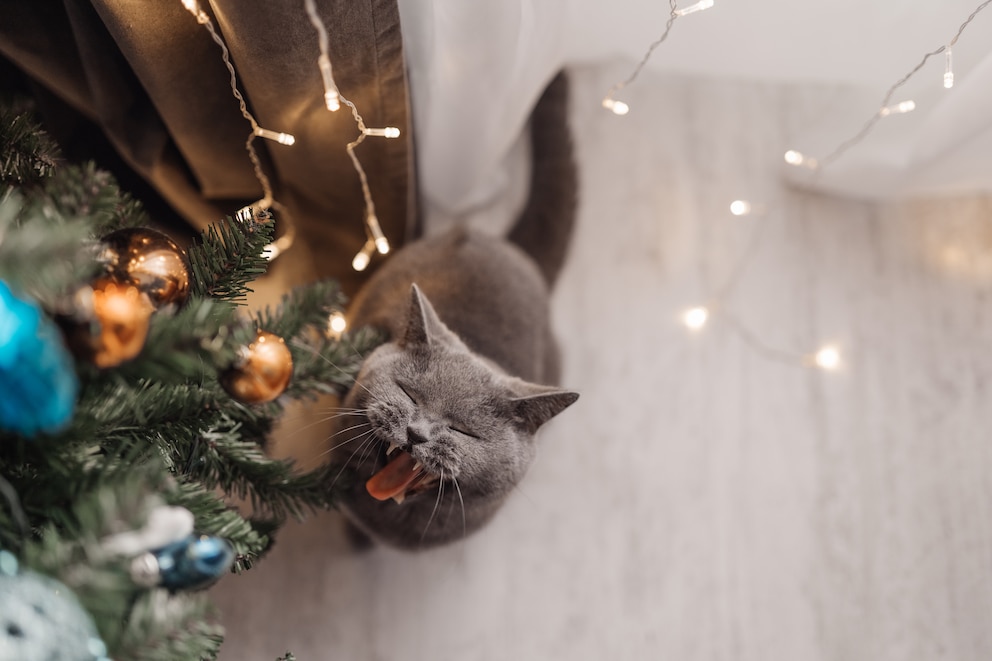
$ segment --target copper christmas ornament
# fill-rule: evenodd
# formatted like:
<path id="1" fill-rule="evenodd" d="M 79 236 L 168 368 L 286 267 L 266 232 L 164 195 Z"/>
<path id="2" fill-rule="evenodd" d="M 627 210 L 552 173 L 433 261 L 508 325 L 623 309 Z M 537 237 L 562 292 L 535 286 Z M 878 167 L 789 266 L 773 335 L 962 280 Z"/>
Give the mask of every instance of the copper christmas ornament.
<path id="1" fill-rule="evenodd" d="M 244 349 L 240 361 L 221 376 L 221 384 L 230 395 L 239 401 L 250 404 L 262 403 L 274 400 L 284 392 L 290 381 L 293 371 L 292 356 L 283 339 L 275 334 L 259 330 L 255 341 Z"/>
<path id="2" fill-rule="evenodd" d="M 189 296 L 189 271 L 183 251 L 165 234 L 149 228 L 139 227 L 114 231 L 103 238 L 104 249 L 101 257 L 106 265 L 108 275 L 115 280 L 135 286 L 147 296 L 156 309 L 169 304 L 183 305 Z"/>
<path id="3" fill-rule="evenodd" d="M 82 326 L 76 332 L 76 338 L 97 367 L 106 368 L 118 365 L 138 355 L 143 348 L 149 329 L 149 318 L 154 310 L 147 297 L 134 286 L 120 283 L 107 279 L 100 279 L 92 285 L 92 324 Z"/>

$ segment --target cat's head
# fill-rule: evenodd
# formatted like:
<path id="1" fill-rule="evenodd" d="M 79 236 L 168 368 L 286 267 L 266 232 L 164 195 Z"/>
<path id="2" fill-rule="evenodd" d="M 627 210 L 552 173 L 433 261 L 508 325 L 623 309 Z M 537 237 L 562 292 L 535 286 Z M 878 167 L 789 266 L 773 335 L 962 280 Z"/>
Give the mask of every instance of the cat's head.
<path id="1" fill-rule="evenodd" d="M 386 508 L 416 508 L 419 500 L 432 507 L 444 492 L 450 497 L 502 499 L 523 476 L 535 455 L 534 435 L 538 428 L 575 401 L 579 394 L 510 377 L 485 359 L 471 352 L 443 323 L 416 284 L 412 288 L 406 331 L 369 354 L 344 406 L 362 411 L 371 428 L 357 427 L 355 432 L 373 439 L 364 451 L 348 449 L 349 464 L 366 482 L 364 491 Z M 453 488 L 442 489 L 443 483 L 450 483 Z"/>

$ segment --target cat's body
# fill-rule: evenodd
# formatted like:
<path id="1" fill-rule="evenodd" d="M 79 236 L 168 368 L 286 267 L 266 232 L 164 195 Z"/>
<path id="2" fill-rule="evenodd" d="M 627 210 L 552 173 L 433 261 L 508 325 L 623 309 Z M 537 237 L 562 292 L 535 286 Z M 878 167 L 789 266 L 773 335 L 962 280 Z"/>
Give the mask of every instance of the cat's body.
<path id="1" fill-rule="evenodd" d="M 462 228 L 408 245 L 387 262 L 358 294 L 349 312 L 349 328 L 373 326 L 387 333 L 387 342 L 367 356 L 359 376 L 342 404 L 352 415 L 342 418 L 332 462 L 342 467 L 342 480 L 348 485 L 340 505 L 354 525 L 377 541 L 414 550 L 457 540 L 486 523 L 526 472 L 535 453 L 534 434 L 541 425 L 576 400 L 579 395 L 550 386 L 558 379 L 558 356 L 549 321 L 549 290 L 563 261 L 575 213 L 576 178 L 567 126 L 567 80 L 560 74 L 545 92 L 532 117 L 533 169 L 529 202 L 507 241 Z"/>

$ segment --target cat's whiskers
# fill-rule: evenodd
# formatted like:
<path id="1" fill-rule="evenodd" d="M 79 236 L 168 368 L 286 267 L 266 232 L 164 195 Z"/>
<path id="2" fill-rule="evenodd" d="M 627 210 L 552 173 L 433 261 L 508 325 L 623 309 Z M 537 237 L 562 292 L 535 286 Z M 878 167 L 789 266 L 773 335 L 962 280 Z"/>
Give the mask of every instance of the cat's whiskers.
<path id="1" fill-rule="evenodd" d="M 421 535 L 420 542 L 422 543 L 430 526 L 433 521 L 439 507 L 443 495 L 444 487 L 444 471 L 443 467 L 440 471 L 440 477 L 438 483 L 438 493 L 432 512 L 426 525 Z"/>
<path id="2" fill-rule="evenodd" d="M 293 436 L 297 435 L 316 426 L 323 424 L 335 419 L 352 416 L 357 417 L 364 415 L 367 409 L 355 409 L 352 411 L 344 411 L 321 417 L 312 421 L 304 426 L 293 429 Z M 286 421 L 294 421 L 306 417 L 310 417 L 305 413 L 289 418 L 285 418 Z"/>
<path id="3" fill-rule="evenodd" d="M 371 427 L 372 423 L 366 420 L 356 424 L 340 429 L 330 436 L 329 436 L 327 440 L 331 440 L 342 434 L 352 430 L 361 428 L 366 426 Z"/>
<path id="4" fill-rule="evenodd" d="M 536 501 L 516 482 L 513 486 L 514 490 L 521 494 L 530 504 L 536 507 L 538 505 Z"/>
<path id="5" fill-rule="evenodd" d="M 293 343 L 297 348 L 304 350 L 308 350 L 314 355 L 322 360 L 332 367 L 336 369 L 351 380 L 352 384 L 361 386 L 372 398 L 378 401 L 377 396 L 363 384 L 358 381 L 356 376 L 351 374 L 332 361 L 323 354 L 316 350 L 311 346 L 299 340 L 294 340 Z M 352 347 L 352 350 L 364 360 L 364 357 Z"/>
<path id="6" fill-rule="evenodd" d="M 337 449 L 362 438 L 375 431 L 372 427 L 370 423 L 364 423 L 362 424 L 353 426 L 347 430 L 342 430 L 327 439 L 329 441 L 333 439 L 341 433 L 348 430 L 361 428 L 363 426 L 369 426 L 370 429 L 344 441 L 335 445 L 327 450 L 321 452 L 319 456 L 322 457 L 331 453 Z"/>
<path id="7" fill-rule="evenodd" d="M 453 474 L 452 479 L 461 507 L 463 530 L 462 540 L 464 540 L 467 535 L 467 529 L 465 508 L 464 499 L 457 479 Z"/>
<path id="8" fill-rule="evenodd" d="M 377 438 L 376 431 L 374 428 L 347 441 L 344 443 L 348 443 L 366 437 L 363 441 L 352 453 L 347 461 L 343 462 L 340 469 L 331 482 L 330 486 L 331 490 L 335 486 L 337 481 L 341 476 L 355 455 L 367 445 L 373 443 Z"/>
<path id="9" fill-rule="evenodd" d="M 359 463 L 363 462 L 367 457 L 369 452 L 375 450 L 375 443 L 371 443 L 367 444 L 362 444 L 365 448 L 359 458 Z M 375 471 L 376 467 L 373 463 L 371 476 Z M 377 436 L 372 436 L 373 439 L 377 438 Z"/>

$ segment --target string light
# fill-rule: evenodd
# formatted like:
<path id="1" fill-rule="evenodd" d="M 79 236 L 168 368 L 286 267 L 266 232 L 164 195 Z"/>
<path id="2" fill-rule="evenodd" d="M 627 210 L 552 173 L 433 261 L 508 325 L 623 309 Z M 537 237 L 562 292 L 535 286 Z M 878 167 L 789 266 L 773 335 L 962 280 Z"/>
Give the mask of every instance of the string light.
<path id="1" fill-rule="evenodd" d="M 281 144 L 290 146 L 295 143 L 295 138 L 293 135 L 282 132 L 278 132 L 266 129 L 260 127 L 256 127 L 253 132 L 255 136 L 261 137 L 267 139 L 272 140 Z"/>
<path id="2" fill-rule="evenodd" d="M 368 266 L 371 260 L 371 256 L 376 249 L 375 241 L 370 239 L 366 241 L 366 242 L 362 248 L 355 256 L 352 262 L 352 266 L 355 271 L 360 272 L 364 271 Z"/>
<path id="3" fill-rule="evenodd" d="M 321 53 L 318 58 L 318 68 L 321 74 L 323 83 L 325 90 L 324 96 L 326 108 L 331 112 L 335 112 L 340 109 L 340 94 L 333 79 L 330 59 L 325 53 Z"/>
<path id="4" fill-rule="evenodd" d="M 357 272 L 367 269 L 374 251 L 385 256 L 390 250 L 389 242 L 383 233 L 375 212 L 375 207 L 365 171 L 354 149 L 363 142 L 366 137 L 382 137 L 391 139 L 400 138 L 401 132 L 398 127 L 368 128 L 355 104 L 341 94 L 333 78 L 329 49 L 329 37 L 324 23 L 317 11 L 315 0 L 304 0 L 304 6 L 311 22 L 317 32 L 319 51 L 318 64 L 325 91 L 324 96 L 325 104 L 330 111 L 337 111 L 342 103 L 348 106 L 360 132 L 357 138 L 346 145 L 346 151 L 359 177 L 366 208 L 365 219 L 366 230 L 370 238 L 359 252 L 353 259 L 352 266 Z"/>
<path id="5" fill-rule="evenodd" d="M 387 255 L 390 249 L 389 243 L 382 231 L 377 217 L 373 213 L 366 221 L 374 244 L 377 252 L 382 255 Z"/>
<path id="6" fill-rule="evenodd" d="M 611 110 L 614 114 L 622 116 L 628 114 L 629 110 L 629 105 L 622 101 L 615 100 L 611 98 L 604 98 L 602 102 L 603 107 Z"/>
<path id="7" fill-rule="evenodd" d="M 954 82 L 953 63 L 952 50 L 949 46 L 945 52 L 945 70 L 943 76 L 943 85 L 945 89 L 949 89 L 953 87 Z"/>
<path id="8" fill-rule="evenodd" d="M 884 117 L 903 112 L 908 112 L 915 108 L 915 103 L 907 101 L 895 106 L 890 105 L 892 98 L 896 91 L 908 82 L 918 71 L 922 69 L 930 58 L 941 53 L 945 53 L 945 70 L 943 79 L 945 88 L 951 88 L 954 79 L 951 58 L 951 50 L 963 32 L 979 13 L 990 4 L 992 0 L 986 0 L 977 6 L 960 26 L 952 39 L 945 45 L 925 54 L 919 63 L 891 86 L 887 91 L 879 105 L 879 110 L 869 118 L 858 132 L 843 142 L 819 162 L 819 167 L 823 168 L 839 158 L 850 149 L 861 142 L 872 130 L 877 122 Z M 899 110 L 899 106 L 908 107 L 908 110 Z M 911 107 L 903 105 L 912 103 Z"/>
<path id="9" fill-rule="evenodd" d="M 263 254 L 268 260 L 272 260 L 290 247 L 295 236 L 294 226 L 287 210 L 275 200 L 270 180 L 263 170 L 262 165 L 252 141 L 257 137 L 273 140 L 283 145 L 294 145 L 295 137 L 288 133 L 273 131 L 261 127 L 248 109 L 245 100 L 238 87 L 236 72 L 230 58 L 230 52 L 225 42 L 216 30 L 210 18 L 202 9 L 196 0 L 181 0 L 182 4 L 208 32 L 212 39 L 221 50 L 222 61 L 229 73 L 229 82 L 232 94 L 237 101 L 242 115 L 250 123 L 251 131 L 245 143 L 245 148 L 253 167 L 253 171 L 263 191 L 263 197 L 252 206 L 260 211 L 265 211 L 274 206 L 279 208 L 288 228 L 284 235 L 264 249 Z"/>
<path id="10" fill-rule="evenodd" d="M 613 85 L 602 100 L 602 106 L 618 115 L 626 115 L 629 111 L 629 106 L 625 103 L 616 99 L 615 95 L 637 79 L 641 71 L 650 59 L 653 53 L 668 37 L 675 21 L 681 16 L 703 10 L 713 6 L 713 0 L 701 0 L 693 5 L 684 9 L 678 9 L 676 0 L 669 0 L 670 12 L 664 29 L 660 37 L 650 44 L 647 50 L 630 75 L 624 80 Z"/>
<path id="11" fill-rule="evenodd" d="M 694 307 L 684 312 L 682 318 L 684 325 L 691 330 L 697 331 L 702 329 L 708 321 L 709 315 L 709 311 L 704 307 Z"/>
<path id="12" fill-rule="evenodd" d="M 680 316 L 681 323 L 691 332 L 698 332 L 707 326 L 715 308 L 720 312 L 719 318 L 749 347 L 765 358 L 787 365 L 821 369 L 827 371 L 837 370 L 841 364 L 840 350 L 835 345 L 825 345 L 814 353 L 807 353 L 785 350 L 771 346 L 742 322 L 727 303 L 736 284 L 740 281 L 761 241 L 769 217 L 762 212 L 763 205 L 753 205 L 747 200 L 735 200 L 730 205 L 733 215 L 743 215 L 757 210 L 762 216 L 762 221 L 754 225 L 747 246 L 722 285 L 710 299 L 710 305 L 693 307 L 682 312 Z"/>
<path id="13" fill-rule="evenodd" d="M 678 17 L 684 16 L 711 8 L 714 6 L 714 0 L 700 0 L 700 1 L 690 6 L 683 9 L 678 9 L 674 10 Z"/>
<path id="14" fill-rule="evenodd" d="M 796 150 L 789 150 L 785 152 L 784 157 L 785 162 L 792 166 L 809 168 L 814 170 L 818 168 L 818 163 L 815 158 L 809 157 Z"/>
<path id="15" fill-rule="evenodd" d="M 384 128 L 366 128 L 362 129 L 363 134 L 367 136 L 382 137 L 393 139 L 400 137 L 401 134 L 399 129 L 395 127 L 386 127 Z"/>
<path id="16" fill-rule="evenodd" d="M 907 100 L 891 106 L 880 108 L 879 113 L 882 117 L 894 114 L 903 114 L 911 112 L 917 108 L 915 102 L 911 100 Z"/>
<path id="17" fill-rule="evenodd" d="M 359 129 L 360 133 L 356 139 L 346 145 L 346 150 L 360 179 L 361 186 L 366 206 L 365 226 L 371 238 L 353 260 L 353 267 L 357 271 L 362 271 L 368 266 L 372 253 L 370 247 L 384 256 L 390 249 L 389 243 L 382 230 L 375 212 L 375 207 L 368 181 L 367 176 L 355 152 L 355 148 L 362 143 L 368 135 L 382 135 L 387 138 L 386 131 L 393 129 L 396 134 L 387 137 L 397 137 L 400 130 L 390 127 L 383 129 L 369 129 L 365 124 L 355 105 L 345 97 L 341 97 L 343 102 L 348 105 Z"/>
<path id="18" fill-rule="evenodd" d="M 198 23 L 203 24 L 207 23 L 210 19 L 206 14 L 199 6 L 196 0 L 181 0 L 184 7 L 196 18 Z"/>
<path id="19" fill-rule="evenodd" d="M 744 216 L 750 214 L 752 210 L 752 206 L 747 200 L 734 200 L 729 207 L 731 213 L 736 216 Z"/>
<path id="20" fill-rule="evenodd" d="M 329 328 L 338 338 L 347 328 L 347 321 L 341 312 L 334 312 L 329 319 Z"/>
<path id="21" fill-rule="evenodd" d="M 304 5 L 309 18 L 318 34 L 318 44 L 320 53 L 318 57 L 318 68 L 320 72 L 325 92 L 324 93 L 325 106 L 329 111 L 334 112 L 340 109 L 340 93 L 334 80 L 329 52 L 329 38 L 325 25 L 318 15 L 315 0 L 304 0 Z"/>
<path id="22" fill-rule="evenodd" d="M 839 350 L 836 347 L 827 345 L 823 347 L 816 352 L 813 357 L 814 364 L 821 369 L 829 371 L 835 370 L 840 366 L 841 358 Z"/>

